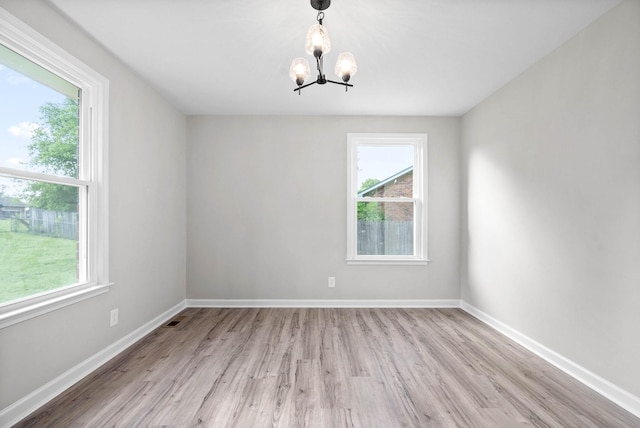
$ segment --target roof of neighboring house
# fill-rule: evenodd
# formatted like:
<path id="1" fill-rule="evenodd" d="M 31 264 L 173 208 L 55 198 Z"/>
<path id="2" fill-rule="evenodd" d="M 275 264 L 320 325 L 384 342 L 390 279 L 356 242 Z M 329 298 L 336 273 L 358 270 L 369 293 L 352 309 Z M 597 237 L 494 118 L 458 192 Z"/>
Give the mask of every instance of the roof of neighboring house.
<path id="1" fill-rule="evenodd" d="M 379 188 L 383 187 L 387 184 L 404 175 L 408 173 L 413 171 L 413 166 L 411 166 L 389 177 L 370 187 L 361 191 L 357 195 L 357 197 L 362 197 L 367 194 L 372 192 Z"/>
<path id="2" fill-rule="evenodd" d="M 26 207 L 26 204 L 19 200 L 20 199 L 9 197 L 0 197 L 0 206 L 7 207 Z"/>

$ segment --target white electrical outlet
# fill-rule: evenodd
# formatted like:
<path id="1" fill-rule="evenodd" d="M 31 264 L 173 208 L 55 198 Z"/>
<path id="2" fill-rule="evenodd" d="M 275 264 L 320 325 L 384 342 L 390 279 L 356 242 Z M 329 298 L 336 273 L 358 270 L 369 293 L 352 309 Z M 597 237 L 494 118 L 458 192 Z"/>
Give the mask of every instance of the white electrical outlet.
<path id="1" fill-rule="evenodd" d="M 335 277 L 328 277 L 328 287 L 333 288 L 336 286 L 335 279 Z"/>
<path id="2" fill-rule="evenodd" d="M 118 324 L 118 310 L 117 308 L 110 311 L 110 326 L 112 327 Z"/>

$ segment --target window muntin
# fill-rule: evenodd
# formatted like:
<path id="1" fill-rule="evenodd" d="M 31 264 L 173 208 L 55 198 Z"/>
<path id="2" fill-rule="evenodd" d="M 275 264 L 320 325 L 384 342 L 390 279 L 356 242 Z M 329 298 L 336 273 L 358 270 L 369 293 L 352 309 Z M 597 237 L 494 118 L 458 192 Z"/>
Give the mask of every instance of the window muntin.
<path id="1" fill-rule="evenodd" d="M 426 134 L 348 134 L 349 155 L 348 214 L 348 250 L 347 261 L 351 263 L 420 263 L 426 261 L 425 240 L 423 236 L 426 230 L 426 220 L 422 190 L 423 186 L 423 147 L 426 142 Z"/>
<path id="2" fill-rule="evenodd" d="M 107 112 L 108 81 L 0 8 L 0 135 L 0 188 L 3 205 L 0 214 L 0 234 L 6 230 L 16 238 L 34 238 L 63 245 L 47 252 L 44 243 L 36 251 L 23 239 L 9 243 L 0 237 L 0 269 L 11 269 L 8 262 L 20 256 L 33 256 L 30 263 L 14 265 L 12 280 L 0 278 L 0 328 L 108 291 Z M 52 121 L 43 120 L 44 110 L 54 108 Z"/>

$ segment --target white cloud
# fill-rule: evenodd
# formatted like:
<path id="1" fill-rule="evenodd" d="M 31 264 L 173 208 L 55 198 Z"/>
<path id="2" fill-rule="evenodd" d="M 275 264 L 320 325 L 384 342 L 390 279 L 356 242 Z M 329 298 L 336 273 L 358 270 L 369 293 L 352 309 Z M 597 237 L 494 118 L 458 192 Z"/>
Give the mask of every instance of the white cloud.
<path id="1" fill-rule="evenodd" d="M 14 73 L 12 73 L 7 76 L 6 80 L 9 84 L 14 85 L 19 85 L 21 84 L 30 83 L 32 80 L 27 77 L 20 74 Z"/>
<path id="2" fill-rule="evenodd" d="M 5 164 L 9 165 L 16 166 L 24 164 L 24 162 L 23 160 L 18 158 L 13 157 L 8 159 L 5 162 Z"/>
<path id="3" fill-rule="evenodd" d="M 23 138 L 32 138 L 34 131 L 38 128 L 38 124 L 31 122 L 21 122 L 16 125 L 14 125 L 8 128 L 8 132 L 12 135 Z"/>
<path id="4" fill-rule="evenodd" d="M 0 69 L 3 73 L 3 78 L 6 83 L 12 85 L 20 85 L 25 84 L 34 83 L 34 81 L 28 77 L 20 73 L 14 71 L 8 68 Z"/>

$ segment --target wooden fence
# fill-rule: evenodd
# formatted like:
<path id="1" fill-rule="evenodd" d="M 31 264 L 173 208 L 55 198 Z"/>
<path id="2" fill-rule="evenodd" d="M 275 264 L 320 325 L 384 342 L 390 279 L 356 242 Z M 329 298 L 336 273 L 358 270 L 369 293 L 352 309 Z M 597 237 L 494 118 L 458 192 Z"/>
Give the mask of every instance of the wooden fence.
<path id="1" fill-rule="evenodd" d="M 357 227 L 358 232 L 357 247 L 357 254 L 362 255 L 411 255 L 414 253 L 413 240 L 413 222 L 389 221 L 367 221 L 359 220 Z"/>
<path id="2" fill-rule="evenodd" d="M 78 212 L 52 211 L 32 207 L 29 212 L 30 216 L 24 220 L 30 224 L 29 229 L 31 233 L 57 237 L 76 240 L 78 239 Z"/>

